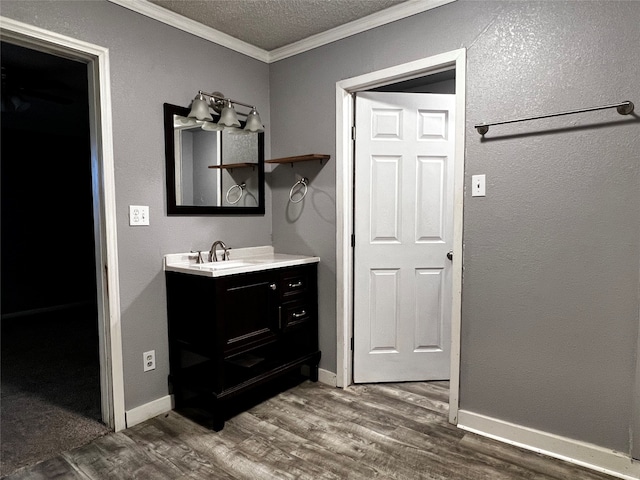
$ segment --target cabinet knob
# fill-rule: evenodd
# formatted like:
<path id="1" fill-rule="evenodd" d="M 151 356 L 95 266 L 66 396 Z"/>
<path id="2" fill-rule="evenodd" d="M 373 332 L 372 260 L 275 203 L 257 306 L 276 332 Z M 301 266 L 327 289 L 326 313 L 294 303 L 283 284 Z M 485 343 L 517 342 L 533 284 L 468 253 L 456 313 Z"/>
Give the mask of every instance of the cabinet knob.
<path id="1" fill-rule="evenodd" d="M 301 281 L 299 281 L 295 283 L 289 283 L 289 288 L 299 288 L 303 286 L 303 282 Z"/>
<path id="2" fill-rule="evenodd" d="M 275 291 L 277 288 L 277 287 L 276 283 L 273 283 L 269 285 L 270 289 Z"/>

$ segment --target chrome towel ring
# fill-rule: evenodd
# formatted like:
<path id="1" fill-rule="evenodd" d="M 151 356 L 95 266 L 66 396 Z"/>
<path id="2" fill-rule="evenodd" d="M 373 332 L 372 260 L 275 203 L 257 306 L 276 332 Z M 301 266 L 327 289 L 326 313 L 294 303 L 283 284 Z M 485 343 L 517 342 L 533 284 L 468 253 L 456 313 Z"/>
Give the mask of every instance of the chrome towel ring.
<path id="1" fill-rule="evenodd" d="M 307 193 L 309 180 L 305 177 L 303 177 L 294 184 L 290 189 L 289 198 L 292 203 L 298 203 L 302 201 L 305 197 Z M 298 193 L 299 197 L 297 200 L 294 200 L 294 196 Z M 297 189 L 295 188 L 299 185 L 302 185 Z"/>
<path id="2" fill-rule="evenodd" d="M 246 187 L 246 183 L 242 182 L 244 183 L 234 185 L 229 188 L 226 193 L 226 199 L 229 204 L 233 205 L 238 203 L 243 196 L 244 195 L 244 191 Z M 231 192 L 235 189 L 238 189 L 238 192 L 236 193 L 237 197 L 234 201 L 230 200 L 230 196 Z"/>

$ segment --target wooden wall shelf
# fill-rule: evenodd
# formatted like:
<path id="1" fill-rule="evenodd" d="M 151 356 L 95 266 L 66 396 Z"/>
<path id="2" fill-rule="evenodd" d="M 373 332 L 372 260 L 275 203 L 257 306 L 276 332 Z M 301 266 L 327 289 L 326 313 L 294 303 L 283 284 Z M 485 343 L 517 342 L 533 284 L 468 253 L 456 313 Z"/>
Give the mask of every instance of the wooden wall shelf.
<path id="1" fill-rule="evenodd" d="M 254 168 L 258 166 L 258 164 L 256 163 L 237 163 L 233 164 L 229 164 L 219 165 L 208 166 L 208 168 L 215 169 L 224 169 L 245 168 L 250 168 L 248 167 Z"/>
<path id="2" fill-rule="evenodd" d="M 328 161 L 330 159 L 330 155 L 322 154 L 306 154 L 306 155 L 286 157 L 267 160 L 266 163 L 273 164 L 289 163 L 291 164 L 299 162 L 308 161 L 320 161 L 321 165 L 324 161 Z"/>

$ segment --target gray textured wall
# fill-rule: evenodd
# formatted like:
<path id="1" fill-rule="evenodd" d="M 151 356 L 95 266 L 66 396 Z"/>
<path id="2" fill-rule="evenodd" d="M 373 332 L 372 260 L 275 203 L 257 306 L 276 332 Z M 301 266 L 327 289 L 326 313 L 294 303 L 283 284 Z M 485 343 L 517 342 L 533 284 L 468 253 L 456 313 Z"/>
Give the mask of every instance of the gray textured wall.
<path id="1" fill-rule="evenodd" d="M 464 227 L 464 261 L 460 408 L 628 453 L 638 332 L 640 181 L 639 176 L 640 122 L 606 111 L 494 128 L 483 143 L 472 124 L 631 100 L 640 105 L 640 2 L 523 2 L 459 1 L 272 64 L 270 72 L 273 156 L 335 152 L 335 82 L 347 78 L 462 47 L 467 47 L 467 112 Z M 313 252 L 323 259 L 320 275 L 321 344 L 324 368 L 335 370 L 335 164 L 309 165 L 293 171 L 285 165 L 271 175 L 274 242 L 277 249 Z M 297 173 L 310 177 L 310 201 L 297 211 L 288 204 L 287 192 Z M 487 198 L 471 198 L 468 187 L 471 174 L 487 174 Z M 637 396 L 633 408 L 639 408 Z"/>
<path id="2" fill-rule="evenodd" d="M 120 286 L 125 392 L 125 406 L 127 410 L 167 395 L 167 378 L 168 372 L 166 302 L 162 258 L 163 254 L 209 249 L 215 239 L 221 238 L 231 247 L 271 244 L 270 196 L 267 191 L 267 214 L 263 216 L 236 216 L 166 217 L 163 103 L 187 106 L 199 90 L 223 92 L 227 96 L 255 104 L 265 124 L 269 126 L 268 65 L 183 32 L 105 1 L 3 1 L 0 15 L 108 48 L 110 57 Z M 129 204 L 150 206 L 150 227 L 131 227 L 127 224 Z M 142 352 L 156 349 L 157 367 L 154 372 L 142 373 Z M 269 135 L 267 131 L 265 150 L 269 152 Z"/>
<path id="3" fill-rule="evenodd" d="M 488 135 L 496 140 L 481 142 L 471 125 L 481 122 L 602 104 L 628 99 L 640 104 L 640 2 L 456 2 L 267 66 L 105 2 L 24 2 L 3 0 L 0 14 L 110 48 L 112 79 L 126 403 L 127 410 L 166 394 L 166 312 L 160 257 L 165 253 L 208 247 L 211 240 L 220 236 L 232 246 L 267 244 L 271 227 L 276 250 L 319 255 L 322 368 L 335 371 L 335 164 L 280 165 L 268 175 L 267 208 L 274 218 L 165 217 L 162 103 L 186 104 L 197 89 L 211 87 L 235 98 L 253 98 L 267 126 L 267 158 L 308 153 L 335 153 L 335 83 L 343 79 L 463 47 L 468 48 L 466 178 L 478 173 L 487 173 L 487 198 L 465 196 L 461 408 L 628 453 L 638 328 L 640 186 L 638 160 L 640 123 L 608 111 L 497 128 Z M 150 204 L 152 226 L 145 229 L 127 227 L 127 204 Z M 300 175 L 311 179 L 307 200 L 295 206 L 287 202 L 290 187 Z M 158 351 L 158 370 L 143 376 L 139 354 L 152 347 Z"/>

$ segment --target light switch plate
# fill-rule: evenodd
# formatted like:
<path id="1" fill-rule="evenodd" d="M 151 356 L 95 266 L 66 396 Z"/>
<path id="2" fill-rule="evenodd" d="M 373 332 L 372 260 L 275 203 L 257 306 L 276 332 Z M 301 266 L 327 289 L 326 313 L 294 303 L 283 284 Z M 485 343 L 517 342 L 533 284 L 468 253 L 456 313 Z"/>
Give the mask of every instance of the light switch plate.
<path id="1" fill-rule="evenodd" d="M 486 185 L 485 187 L 486 178 L 484 174 L 480 175 L 472 175 L 472 196 L 480 196 L 484 197 L 486 194 Z"/>
<path id="2" fill-rule="evenodd" d="M 149 206 L 141 206 L 129 205 L 129 221 L 130 226 L 145 226 L 149 225 Z"/>

